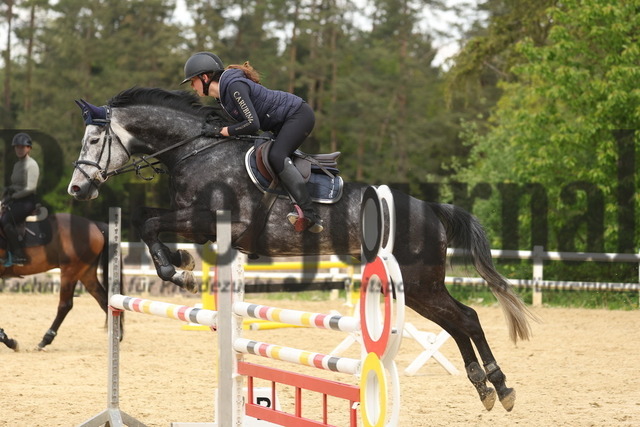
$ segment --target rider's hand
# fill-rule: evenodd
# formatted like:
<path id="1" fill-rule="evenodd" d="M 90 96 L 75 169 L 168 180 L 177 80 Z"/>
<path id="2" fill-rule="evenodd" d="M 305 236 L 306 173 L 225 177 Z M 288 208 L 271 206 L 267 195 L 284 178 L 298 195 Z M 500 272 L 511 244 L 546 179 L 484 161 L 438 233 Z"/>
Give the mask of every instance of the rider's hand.
<path id="1" fill-rule="evenodd" d="M 210 137 L 217 138 L 221 137 L 221 127 L 213 122 L 208 120 L 206 120 L 203 124 L 202 131 L 202 135 L 206 137 Z"/>

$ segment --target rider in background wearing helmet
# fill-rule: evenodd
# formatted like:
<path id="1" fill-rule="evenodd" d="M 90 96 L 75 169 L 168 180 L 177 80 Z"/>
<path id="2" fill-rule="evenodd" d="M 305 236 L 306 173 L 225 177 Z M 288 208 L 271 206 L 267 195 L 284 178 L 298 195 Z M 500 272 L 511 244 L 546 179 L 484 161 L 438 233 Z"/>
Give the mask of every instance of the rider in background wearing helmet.
<path id="1" fill-rule="evenodd" d="M 315 122 L 315 116 L 313 110 L 302 98 L 287 92 L 271 90 L 261 85 L 258 72 L 247 62 L 242 65 L 231 65 L 225 68 L 220 58 L 210 52 L 200 52 L 191 56 L 187 61 L 184 68 L 185 77 L 182 84 L 189 82 L 199 96 L 211 96 L 218 99 L 223 108 L 238 122 L 222 129 L 215 129 L 222 136 L 250 135 L 259 130 L 269 131 L 276 135 L 274 144 L 269 153 L 269 163 L 277 174 L 280 181 L 300 208 L 288 214 L 289 221 L 301 230 L 306 229 L 317 234 L 323 230 L 323 222 L 316 213 L 302 176 L 293 164 L 290 157 L 300 146 L 313 129 Z"/>
<path id="2" fill-rule="evenodd" d="M 13 257 L 11 262 L 15 265 L 25 265 L 28 261 L 23 249 L 23 237 L 20 232 L 21 226 L 25 220 L 36 208 L 37 200 L 35 195 L 39 177 L 39 167 L 37 163 L 29 154 L 32 148 L 32 139 L 27 133 L 17 133 L 11 143 L 19 160 L 14 165 L 11 177 L 11 184 L 5 188 L 2 203 L 2 214 L 0 218 L 0 224 L 4 230 L 10 251 Z"/>

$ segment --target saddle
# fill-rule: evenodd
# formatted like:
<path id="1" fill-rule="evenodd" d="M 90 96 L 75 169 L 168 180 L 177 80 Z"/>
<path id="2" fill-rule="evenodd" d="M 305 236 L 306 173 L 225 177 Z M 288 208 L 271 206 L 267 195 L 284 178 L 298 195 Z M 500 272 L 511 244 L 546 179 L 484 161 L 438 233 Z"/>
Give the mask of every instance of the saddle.
<path id="1" fill-rule="evenodd" d="M 251 259 L 256 259 L 255 249 L 260 235 L 265 226 L 272 207 L 278 197 L 288 198 L 288 193 L 278 186 L 277 174 L 273 171 L 267 159 L 269 151 L 275 141 L 270 137 L 257 138 L 256 144 L 247 151 L 245 157 L 245 165 L 249 176 L 256 186 L 263 192 L 263 196 L 254 212 L 251 223 L 239 237 L 233 242 L 234 246 L 246 252 Z M 297 149 L 291 159 L 305 180 L 311 199 L 316 203 L 331 204 L 339 201 L 343 192 L 343 179 L 338 175 L 337 160 L 341 153 L 319 154 L 309 155 Z"/>
<path id="2" fill-rule="evenodd" d="M 39 203 L 37 203 L 35 208 L 31 215 L 27 216 L 25 220 L 25 222 L 37 222 L 42 221 L 47 218 L 49 214 L 47 208 Z"/>
<path id="3" fill-rule="evenodd" d="M 23 236 L 23 243 L 24 247 L 32 247 L 45 245 L 51 241 L 52 237 L 52 230 L 51 223 L 48 219 L 48 209 L 44 206 L 38 204 L 30 216 L 26 217 L 25 222 L 18 226 L 18 233 Z M 7 249 L 7 242 L 5 237 L 4 230 L 0 229 L 0 249 Z"/>
<path id="4" fill-rule="evenodd" d="M 293 154 L 291 160 L 303 177 L 312 200 L 317 203 L 332 204 L 340 200 L 343 190 L 343 181 L 339 174 L 337 166 L 337 160 L 341 153 L 337 152 L 325 154 L 308 154 L 297 149 Z M 255 145 L 246 152 L 245 159 L 245 166 L 252 181 L 263 193 L 271 191 L 276 193 L 280 197 L 288 197 L 287 191 L 277 187 L 277 176 L 268 161 L 268 155 L 274 141 L 262 139 L 257 141 Z"/>

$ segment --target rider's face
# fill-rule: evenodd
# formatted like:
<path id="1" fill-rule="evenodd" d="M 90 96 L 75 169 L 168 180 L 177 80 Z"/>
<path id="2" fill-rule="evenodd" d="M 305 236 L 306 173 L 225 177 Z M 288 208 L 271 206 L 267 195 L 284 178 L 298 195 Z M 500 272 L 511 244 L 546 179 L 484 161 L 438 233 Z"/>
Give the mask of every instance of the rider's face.
<path id="1" fill-rule="evenodd" d="M 27 146 L 17 145 L 18 146 L 14 146 L 14 149 L 16 154 L 18 158 L 22 158 L 26 156 L 31 151 L 31 147 Z"/>
<path id="2" fill-rule="evenodd" d="M 219 82 L 210 80 L 210 77 L 206 74 L 202 74 L 202 75 L 191 78 L 190 83 L 192 89 L 201 97 L 206 96 L 210 96 L 215 98 L 219 98 Z M 204 93 L 204 87 L 208 82 L 208 93 Z"/>
<path id="3" fill-rule="evenodd" d="M 203 81 L 200 76 L 196 76 L 192 78 L 191 77 L 190 84 L 192 89 L 201 97 L 206 96 L 204 92 L 203 83 Z M 206 76 L 202 76 L 205 78 L 206 80 Z"/>

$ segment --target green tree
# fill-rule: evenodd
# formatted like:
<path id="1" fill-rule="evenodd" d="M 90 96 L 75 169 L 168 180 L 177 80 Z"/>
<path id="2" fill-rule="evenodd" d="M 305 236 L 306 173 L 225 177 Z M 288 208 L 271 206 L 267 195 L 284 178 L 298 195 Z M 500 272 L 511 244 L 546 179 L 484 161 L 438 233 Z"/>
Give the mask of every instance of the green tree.
<path id="1" fill-rule="evenodd" d="M 524 189 L 534 183 L 545 189 L 549 203 L 548 216 L 548 249 L 595 251 L 635 251 L 638 243 L 637 217 L 638 197 L 635 191 L 639 182 L 634 170 L 638 155 L 638 139 L 633 137 L 633 131 L 640 127 L 640 91 L 638 87 L 640 52 L 637 41 L 640 27 L 639 2 L 610 0 L 567 0 L 549 11 L 553 24 L 546 44 L 538 45 L 530 38 L 516 44 L 516 52 L 525 60 L 510 69 L 515 78 L 500 85 L 503 93 L 490 120 L 490 131 L 486 134 L 479 133 L 471 125 L 467 130 L 466 142 L 473 145 L 469 167 L 461 170 L 456 178 L 472 184 L 484 181 L 495 183 L 510 183 Z M 488 219 L 489 228 L 499 232 L 506 226 L 499 216 L 506 206 L 495 197 L 474 210 L 480 217 Z M 518 215 L 522 238 L 520 247 L 527 247 L 525 230 L 531 226 L 532 216 L 524 208 Z M 494 234 L 494 246 L 508 247 L 509 242 L 501 241 Z M 539 202 L 534 196 L 531 204 Z"/>
<path id="2" fill-rule="evenodd" d="M 162 0 L 144 1 L 140 0 L 102 1 L 89 4 L 75 0 L 62 0 L 50 7 L 49 14 L 53 18 L 44 20 L 35 33 L 33 52 L 29 62 L 17 62 L 20 66 L 14 75 L 21 82 L 29 69 L 25 64 L 33 63 L 33 77 L 29 87 L 30 95 L 30 109 L 18 109 L 15 118 L 16 127 L 42 130 L 55 137 L 68 164 L 78 155 L 78 142 L 84 130 L 74 99 L 81 98 L 100 105 L 120 91 L 134 85 L 172 87 L 179 81 L 182 59 L 176 54 L 180 49 L 181 39 L 178 27 L 169 22 L 175 6 L 173 1 Z M 45 201 L 57 211 L 70 210 L 72 203 L 65 190 L 73 168 L 64 168 L 64 176 L 59 176 L 59 187 L 45 196 Z M 124 190 L 125 179 L 112 181 L 113 194 Z M 106 197 L 94 203 L 98 211 L 107 212 L 100 208 L 116 201 Z M 25 99 L 25 89 L 21 88 L 17 94 Z"/>
<path id="3" fill-rule="evenodd" d="M 348 178 L 370 182 L 405 182 L 423 178 L 426 169 L 438 170 L 438 165 L 430 164 L 430 155 L 437 149 L 439 141 L 434 141 L 432 127 L 436 119 L 434 112 L 445 110 L 439 85 L 439 70 L 430 65 L 435 55 L 430 36 L 421 31 L 417 24 L 421 8 L 430 2 L 413 2 L 402 0 L 381 0 L 373 2 L 374 12 L 371 17 L 372 27 L 370 32 L 359 31 L 345 50 L 341 51 L 341 62 L 338 69 L 338 97 L 335 106 L 337 116 L 343 119 L 335 124 L 346 132 L 337 135 L 341 143 L 339 147 L 346 155 L 347 170 L 356 173 Z"/>

